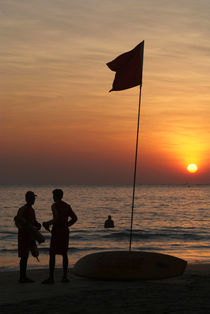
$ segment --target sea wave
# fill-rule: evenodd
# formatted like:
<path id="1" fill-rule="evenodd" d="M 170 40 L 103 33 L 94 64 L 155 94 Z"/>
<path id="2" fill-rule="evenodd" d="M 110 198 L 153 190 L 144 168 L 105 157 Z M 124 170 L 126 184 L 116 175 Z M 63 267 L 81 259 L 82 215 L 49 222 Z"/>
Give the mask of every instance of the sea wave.
<path id="1" fill-rule="evenodd" d="M 177 228 L 173 230 L 169 229 L 138 230 L 132 230 L 132 238 L 136 240 L 155 240 L 166 241 L 170 240 L 197 241 L 209 241 L 210 237 L 210 232 L 203 230 L 198 230 L 190 228 L 186 229 L 177 229 Z M 105 232 L 103 231 L 88 231 L 74 232 L 70 233 L 70 242 L 97 241 L 124 241 L 130 237 L 130 231 L 126 230 L 122 231 L 114 230 L 112 231 L 110 230 Z M 8 240 L 17 241 L 17 232 L 9 231 L 1 231 L 0 236 L 1 240 Z M 41 233 L 44 235 L 46 242 L 50 241 L 51 234 L 45 231 Z"/>
<path id="2" fill-rule="evenodd" d="M 138 240 L 144 239 L 151 240 L 157 240 L 159 239 L 168 241 L 170 239 L 185 240 L 189 240 L 193 241 L 198 240 L 209 240 L 210 236 L 208 233 L 199 232 L 201 233 L 196 232 L 182 231 L 176 231 L 172 232 L 164 231 L 156 230 L 158 231 L 133 231 L 132 234 L 132 238 Z M 101 236 L 103 239 L 124 240 L 128 238 L 130 234 L 129 232 L 111 232 L 113 233 L 106 234 Z"/>
<path id="3" fill-rule="evenodd" d="M 88 247 L 86 246 L 84 247 L 69 247 L 68 251 L 71 253 L 72 252 L 76 253 L 74 252 L 89 251 L 96 251 L 107 250 L 107 248 L 101 247 L 96 247 L 92 246 Z M 1 249 L 0 251 L 0 255 L 14 254 L 18 252 L 17 249 Z M 39 247 L 39 252 L 42 253 L 49 253 L 49 248 Z"/>

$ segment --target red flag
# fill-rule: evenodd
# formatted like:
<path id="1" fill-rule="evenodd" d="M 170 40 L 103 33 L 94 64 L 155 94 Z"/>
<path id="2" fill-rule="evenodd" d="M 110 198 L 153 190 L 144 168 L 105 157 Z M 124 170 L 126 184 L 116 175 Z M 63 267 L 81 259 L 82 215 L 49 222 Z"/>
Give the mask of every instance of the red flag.
<path id="1" fill-rule="evenodd" d="M 111 70 L 116 72 L 115 77 L 112 89 L 109 91 L 117 91 L 131 88 L 138 85 L 142 85 L 142 79 L 143 61 L 144 45 L 144 41 L 143 41 L 132 50 L 122 54 L 109 63 L 107 63 L 107 65 Z"/>

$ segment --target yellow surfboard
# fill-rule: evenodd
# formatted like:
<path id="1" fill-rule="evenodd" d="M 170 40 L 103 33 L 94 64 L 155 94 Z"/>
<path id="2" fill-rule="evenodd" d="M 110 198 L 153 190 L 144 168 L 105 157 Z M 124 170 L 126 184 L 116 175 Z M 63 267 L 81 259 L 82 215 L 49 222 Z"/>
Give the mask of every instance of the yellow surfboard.
<path id="1" fill-rule="evenodd" d="M 110 280 L 148 280 L 163 279 L 182 275 L 188 263 L 182 259 L 169 255 L 157 253 L 136 251 L 106 251 L 104 252 L 94 253 L 85 256 L 78 260 L 73 269 L 74 274 L 84 277 L 95 279 Z"/>

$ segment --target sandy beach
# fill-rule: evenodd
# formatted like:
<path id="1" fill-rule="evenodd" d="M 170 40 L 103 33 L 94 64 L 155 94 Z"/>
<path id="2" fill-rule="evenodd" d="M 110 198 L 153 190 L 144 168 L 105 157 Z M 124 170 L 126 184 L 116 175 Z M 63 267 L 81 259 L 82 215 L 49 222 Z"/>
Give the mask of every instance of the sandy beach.
<path id="1" fill-rule="evenodd" d="M 0 301 L 0 314 L 17 313 L 88 313 L 161 313 L 210 313 L 210 299 L 209 295 L 210 281 L 210 264 L 189 264 L 183 276 L 159 281 L 126 281 L 122 282 L 112 281 L 99 281 L 82 278 L 75 276 L 70 269 L 70 283 L 61 283 L 60 280 L 62 273 L 61 269 L 56 269 L 56 281 L 54 285 L 41 285 L 42 280 L 46 278 L 48 274 L 46 270 L 29 270 L 28 275 L 36 282 L 31 284 L 22 284 L 18 283 L 18 272 L 4 272 L 0 273 L 0 284 L 1 288 Z"/>

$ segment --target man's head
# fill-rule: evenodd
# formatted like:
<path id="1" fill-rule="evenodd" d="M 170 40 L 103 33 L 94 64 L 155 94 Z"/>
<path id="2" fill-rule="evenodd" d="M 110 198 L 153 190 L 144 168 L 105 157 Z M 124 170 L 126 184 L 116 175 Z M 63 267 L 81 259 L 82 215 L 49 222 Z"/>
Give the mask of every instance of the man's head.
<path id="1" fill-rule="evenodd" d="M 35 193 L 31 191 L 27 191 L 25 195 L 25 199 L 27 204 L 32 205 L 35 203 L 35 199 L 37 195 L 33 194 Z"/>
<path id="2" fill-rule="evenodd" d="M 61 200 L 63 197 L 63 191 L 60 189 L 56 189 L 52 191 L 53 195 L 53 198 L 55 202 Z"/>
<path id="3" fill-rule="evenodd" d="M 109 221 L 111 219 L 111 215 L 109 215 L 108 217 Z"/>

